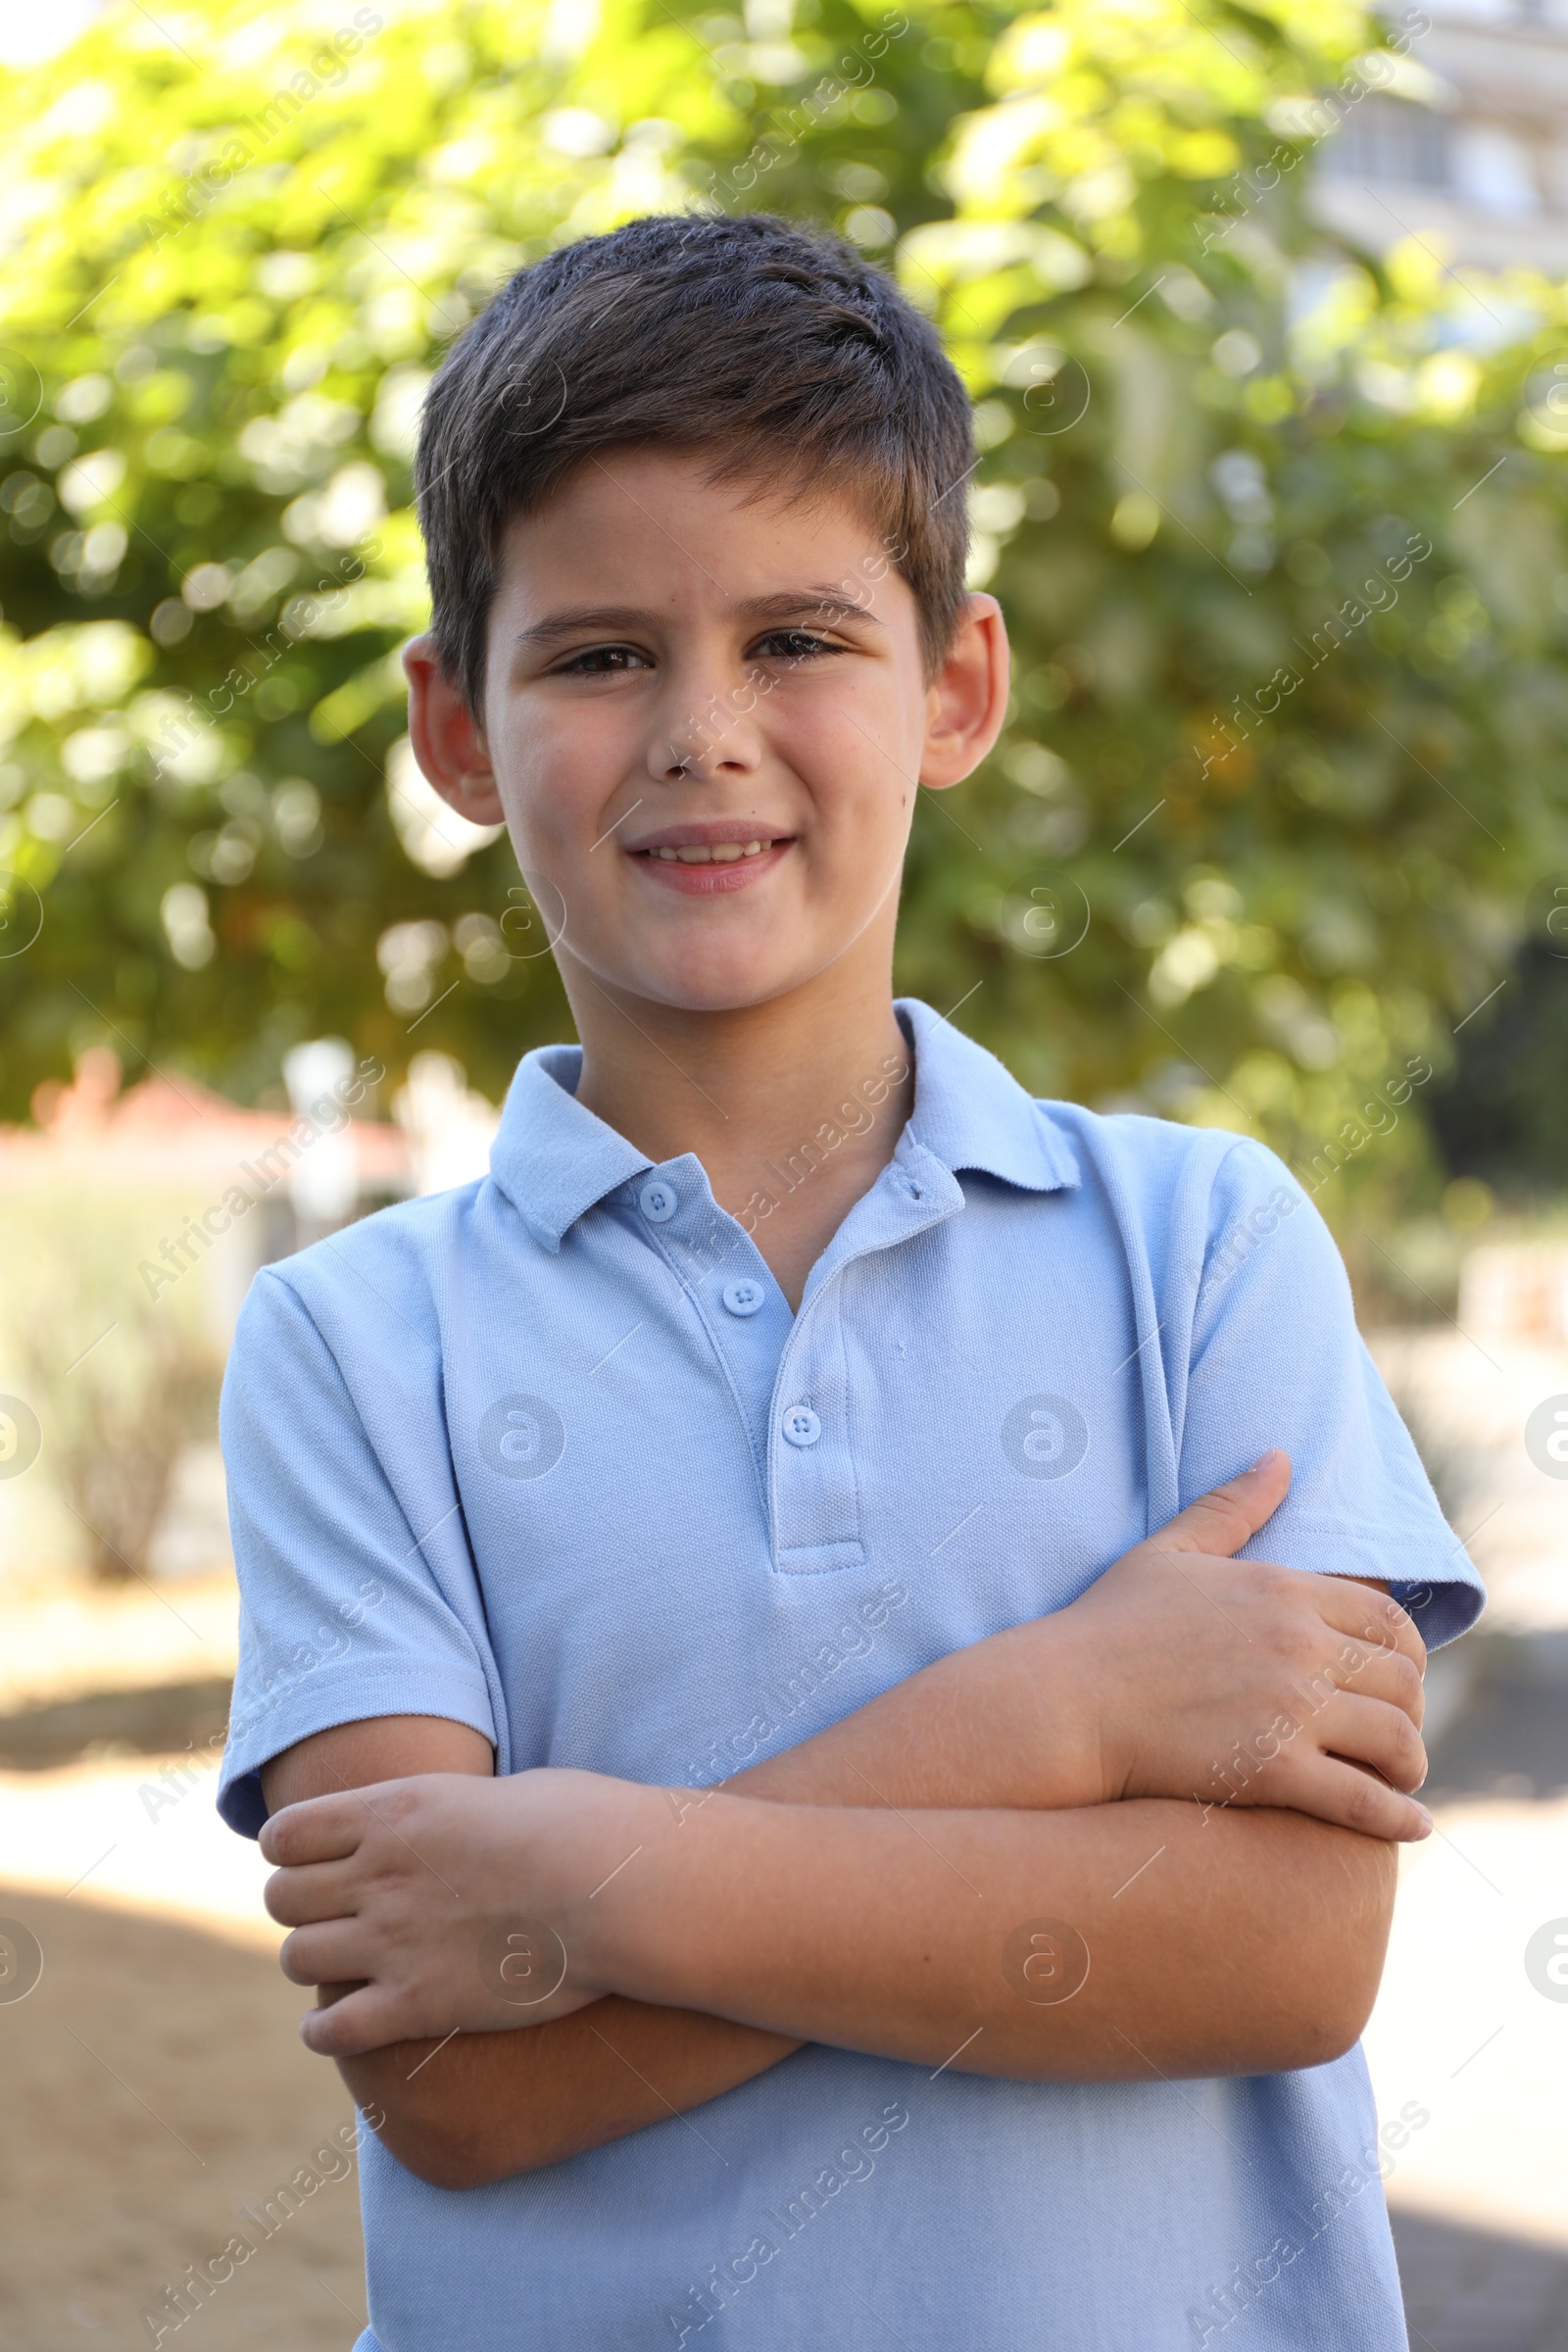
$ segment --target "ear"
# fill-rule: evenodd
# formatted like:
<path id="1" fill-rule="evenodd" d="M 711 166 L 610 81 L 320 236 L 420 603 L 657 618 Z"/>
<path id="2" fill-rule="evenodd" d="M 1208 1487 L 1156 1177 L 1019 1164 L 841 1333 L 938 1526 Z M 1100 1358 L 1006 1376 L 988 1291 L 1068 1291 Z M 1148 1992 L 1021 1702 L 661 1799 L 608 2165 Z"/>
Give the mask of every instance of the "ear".
<path id="1" fill-rule="evenodd" d="M 402 655 L 410 689 L 409 724 L 412 743 L 419 768 L 443 800 L 460 815 L 480 826 L 504 823 L 505 812 L 482 733 L 457 686 L 445 672 L 433 636 L 426 634 L 412 640 Z"/>
<path id="2" fill-rule="evenodd" d="M 970 775 L 994 746 L 1005 720 L 1009 687 L 1009 651 L 1001 607 L 993 596 L 971 592 L 955 644 L 928 691 L 926 728 L 918 782 L 931 789 L 946 789 Z"/>

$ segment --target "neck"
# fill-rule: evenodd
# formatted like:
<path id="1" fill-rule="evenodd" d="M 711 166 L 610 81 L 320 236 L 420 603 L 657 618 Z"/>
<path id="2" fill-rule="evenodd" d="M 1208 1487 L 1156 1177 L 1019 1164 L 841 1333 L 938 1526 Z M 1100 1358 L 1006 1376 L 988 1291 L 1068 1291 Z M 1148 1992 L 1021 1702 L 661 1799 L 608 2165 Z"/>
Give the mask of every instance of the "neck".
<path id="1" fill-rule="evenodd" d="M 576 1099 L 658 1163 L 691 1152 L 702 1161 L 718 1203 L 744 1221 L 794 1304 L 808 1270 L 843 1217 L 890 1159 L 914 1099 L 912 1058 L 893 1009 L 890 972 L 883 966 L 879 986 L 869 987 L 852 956 L 785 998 L 728 1012 L 690 1011 L 613 991 L 579 968 L 566 973 L 568 994 L 585 1054 Z"/>

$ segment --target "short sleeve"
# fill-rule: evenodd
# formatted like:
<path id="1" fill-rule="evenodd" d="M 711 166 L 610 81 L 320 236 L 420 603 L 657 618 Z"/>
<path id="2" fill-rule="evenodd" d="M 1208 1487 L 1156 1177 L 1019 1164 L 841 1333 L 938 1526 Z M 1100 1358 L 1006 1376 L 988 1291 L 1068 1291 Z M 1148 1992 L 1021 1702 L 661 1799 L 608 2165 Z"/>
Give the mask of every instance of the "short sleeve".
<path id="1" fill-rule="evenodd" d="M 1336 1246 L 1318 1212 L 1278 1157 L 1247 1140 L 1228 1152 L 1213 1180 L 1206 1247 L 1195 1313 L 1181 1451 L 1180 1494 L 1183 1506 L 1274 1446 L 1283 1446 L 1293 1459 L 1293 1482 L 1285 1503 L 1239 1556 L 1276 1559 L 1298 1569 L 1336 1572 L 1388 1581 L 1432 1649 L 1467 1631 L 1485 1604 L 1481 1580 L 1443 1515 L 1419 1457 L 1356 1329 L 1349 1285 Z"/>
<path id="2" fill-rule="evenodd" d="M 406 1447 L 399 1492 L 332 1351 L 289 1282 L 265 1271 L 254 1284 L 236 1333 L 220 1410 L 232 1537 L 241 1599 L 239 1658 L 218 1801 L 228 1826 L 254 1838 L 267 1817 L 259 1767 L 312 1734 L 342 1724 L 392 1714 L 427 1714 L 466 1723 L 495 1742 L 497 1710 L 476 1593 L 469 1604 L 462 1518 L 445 1447 Z M 409 1384 L 418 1378 L 407 1360 L 386 1382 L 390 1420 L 421 1411 Z M 438 1391 L 427 1408 L 441 1427 Z"/>

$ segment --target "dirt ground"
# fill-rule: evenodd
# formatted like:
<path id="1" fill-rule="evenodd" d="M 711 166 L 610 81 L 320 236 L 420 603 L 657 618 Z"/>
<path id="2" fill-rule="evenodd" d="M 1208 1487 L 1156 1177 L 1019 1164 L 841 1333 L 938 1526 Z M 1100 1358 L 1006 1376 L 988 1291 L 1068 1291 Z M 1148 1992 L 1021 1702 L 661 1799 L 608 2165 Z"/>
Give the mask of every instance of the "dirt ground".
<path id="1" fill-rule="evenodd" d="M 44 1953 L 43 1976 L 26 1998 L 0 2003 L 0 2340 L 9 2352 L 117 2352 L 153 2341 L 141 2312 L 159 2310 L 187 2266 L 218 2254 L 236 2228 L 355 2114 L 334 2071 L 303 2050 L 295 2027 L 303 1995 L 282 1979 L 271 1956 L 194 1928 L 0 1885 L 0 1916 L 28 1928 Z M 161 2339 L 204 2352 L 350 2352 L 366 2311 L 356 2173 L 325 2182 L 267 2238 L 252 2226 L 257 2250 L 189 2321 Z"/>

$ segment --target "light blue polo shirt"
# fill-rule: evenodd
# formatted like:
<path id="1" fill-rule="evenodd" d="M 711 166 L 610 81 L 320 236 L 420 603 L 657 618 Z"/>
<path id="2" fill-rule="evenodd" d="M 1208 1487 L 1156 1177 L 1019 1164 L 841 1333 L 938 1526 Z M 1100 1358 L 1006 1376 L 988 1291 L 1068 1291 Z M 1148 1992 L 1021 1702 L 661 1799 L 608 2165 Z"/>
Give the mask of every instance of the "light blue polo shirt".
<path id="1" fill-rule="evenodd" d="M 321 1728 L 384 1714 L 436 1714 L 492 1740 L 502 1773 L 553 1763 L 668 1785 L 706 1785 L 819 1731 L 955 1647 L 1063 1606 L 1133 1544 L 1276 1443 L 1294 1457 L 1293 1491 L 1251 1555 L 1392 1579 L 1435 1645 L 1472 1623 L 1482 1594 L 1355 1332 L 1346 1276 L 1323 1223 L 1276 1157 L 1235 1135 L 1031 1101 L 997 1061 L 922 1004 L 902 1003 L 917 1096 L 891 1161 L 814 1264 L 797 1314 L 691 1154 L 657 1166 L 574 1100 L 577 1049 L 533 1052 L 516 1073 L 486 1181 L 382 1212 L 261 1274 L 244 1308 L 224 1395 L 223 1431 L 243 1605 L 241 1658 L 220 1804 L 233 1828 L 254 1835 L 265 1816 L 257 1767 Z M 358 2352 L 807 2352 L 1168 2351 L 1222 2342 L 1246 2352 L 1401 2352 L 1406 2340 L 1374 2147 L 1377 2125 L 1360 2050 L 1309 2072 L 1177 2083 L 1013 2083 L 812 2045 L 695 2112 L 540 2172 L 463 2193 L 423 2185 L 367 2134 L 363 2175 L 370 2321 Z M 811 1180 L 807 1153 L 758 1186 Z"/>

